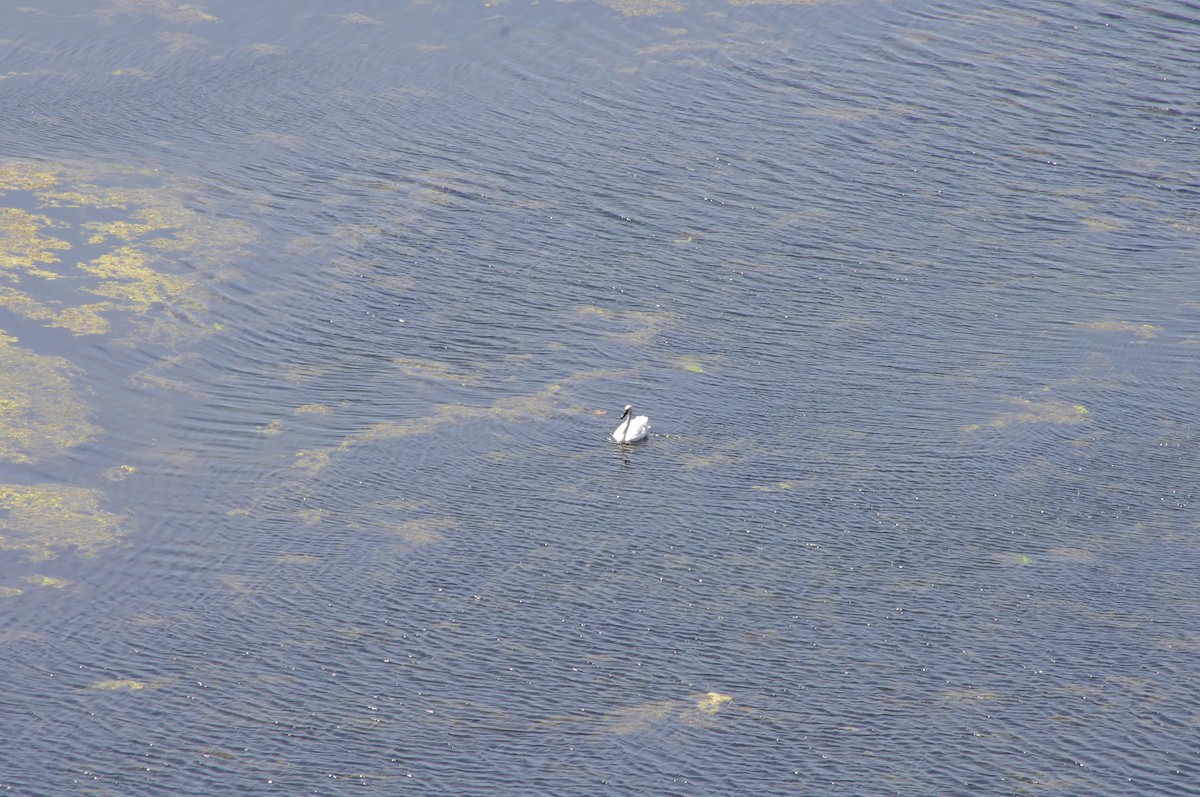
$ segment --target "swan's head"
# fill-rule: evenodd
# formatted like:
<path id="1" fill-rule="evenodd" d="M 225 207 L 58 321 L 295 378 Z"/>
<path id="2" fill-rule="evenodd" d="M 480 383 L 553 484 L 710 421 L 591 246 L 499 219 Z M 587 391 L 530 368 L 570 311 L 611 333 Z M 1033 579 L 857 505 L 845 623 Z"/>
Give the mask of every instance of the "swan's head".
<path id="1" fill-rule="evenodd" d="M 625 418 L 631 415 L 632 411 L 632 405 L 628 404 L 624 407 L 623 415 L 622 413 L 622 418 Z"/>

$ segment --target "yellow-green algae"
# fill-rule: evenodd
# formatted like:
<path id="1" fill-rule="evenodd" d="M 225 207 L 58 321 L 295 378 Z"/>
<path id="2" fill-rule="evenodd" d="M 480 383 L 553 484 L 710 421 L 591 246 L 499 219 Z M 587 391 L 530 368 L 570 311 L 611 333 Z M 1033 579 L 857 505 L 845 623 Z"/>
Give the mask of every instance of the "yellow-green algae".
<path id="1" fill-rule="evenodd" d="M 1143 339 L 1153 339 L 1162 331 L 1161 327 L 1150 324 L 1142 324 L 1124 321 L 1099 321 L 1097 322 L 1072 322 L 1073 326 L 1100 331 L 1132 334 L 1136 337 Z"/>
<path id="2" fill-rule="evenodd" d="M 382 24 L 381 20 L 376 19 L 361 13 L 355 12 L 334 17 L 343 24 L 375 25 Z"/>
<path id="3" fill-rule="evenodd" d="M 452 517 L 440 517 L 405 521 L 394 524 L 393 529 L 404 541 L 414 545 L 425 545 L 439 542 L 443 537 L 442 532 L 458 528 L 458 522 Z"/>
<path id="4" fill-rule="evenodd" d="M 110 679 L 95 682 L 89 685 L 89 689 L 108 691 L 139 691 L 147 688 L 147 683 L 131 679 Z"/>
<path id="5" fill-rule="evenodd" d="M 608 718 L 615 733 L 623 735 L 645 731 L 664 722 L 675 721 L 694 726 L 709 726 L 713 724 L 715 715 L 728 703 L 732 701 L 732 696 L 713 691 L 693 696 L 686 700 L 658 700 L 625 707 L 613 712 Z"/>
<path id="6" fill-rule="evenodd" d="M 107 7 L 98 14 L 101 19 L 110 23 L 118 16 L 140 14 L 152 15 L 171 22 L 184 23 L 209 22 L 216 21 L 216 17 L 206 11 L 201 4 L 166 0 L 108 0 Z"/>
<path id="7" fill-rule="evenodd" d="M 277 564 L 286 565 L 310 565 L 319 563 L 321 561 L 318 557 L 308 554 L 286 553 L 288 554 L 282 554 L 276 557 Z"/>
<path id="8" fill-rule="evenodd" d="M 315 449 L 301 450 L 295 454 L 296 458 L 296 467 L 305 471 L 310 475 L 314 475 L 329 465 L 331 460 L 331 453 L 327 450 Z"/>
<path id="9" fill-rule="evenodd" d="M 489 407 L 480 407 L 456 404 L 438 406 L 435 415 L 394 422 L 381 422 L 373 424 L 362 432 L 352 435 L 344 440 L 341 447 L 346 448 L 355 443 L 386 440 L 426 434 L 443 425 L 482 419 L 491 419 L 521 421 L 531 417 L 543 417 L 549 414 L 551 399 L 561 389 L 561 385 L 550 385 L 537 393 L 531 395 L 502 398 Z"/>
<path id="10" fill-rule="evenodd" d="M 939 697 L 942 701 L 949 702 L 958 702 L 970 700 L 994 702 L 1002 700 L 1006 697 L 996 690 L 966 688 L 968 689 L 954 689 L 944 690 L 939 693 Z"/>
<path id="11" fill-rule="evenodd" d="M 120 465 L 108 468 L 104 471 L 104 475 L 112 481 L 122 481 L 137 471 L 136 467 L 128 465 Z"/>
<path id="12" fill-rule="evenodd" d="M 671 0 L 600 0 L 606 5 L 624 16 L 653 16 L 684 11 L 686 7 L 681 3 Z"/>
<path id="13" fill-rule="evenodd" d="M 182 201 L 182 186 L 159 176 L 155 170 L 100 164 L 74 164 L 8 160 L 0 162 L 0 279 L 6 283 L 0 293 L 0 305 L 21 316 L 82 335 L 107 333 L 114 318 L 122 314 L 141 322 L 143 332 L 167 340 L 213 331 L 196 317 L 206 308 L 207 291 L 196 279 L 169 271 L 175 253 L 186 253 L 191 261 L 202 266 L 227 263 L 255 234 L 253 228 L 241 223 L 215 222 L 188 208 Z M 77 224 L 66 221 L 59 209 L 82 210 L 96 219 Z M 47 298 L 44 283 L 69 277 Z M 87 251 L 87 257 L 72 257 L 73 250 Z M 151 309 L 162 309 L 151 317 Z"/>
<path id="14" fill-rule="evenodd" d="M 122 518 L 100 508 L 102 495 L 99 491 L 78 487 L 50 484 L 18 485 L 0 483 L 0 550 L 22 551 L 30 560 L 39 561 L 53 558 L 70 548 L 83 555 L 94 555 L 101 549 L 116 544 L 122 535 Z"/>
<path id="15" fill-rule="evenodd" d="M 87 421 L 88 407 L 77 395 L 68 376 L 72 373 L 70 364 L 65 359 L 35 354 L 15 345 L 16 339 L 0 331 L 0 460 L 21 463 L 29 463 L 79 445 L 95 436 L 100 430 Z"/>
<path id="16" fill-rule="evenodd" d="M 330 414 L 332 411 L 328 405 L 315 403 L 301 405 L 293 410 L 293 415 L 308 414 Z"/>
<path id="17" fill-rule="evenodd" d="M 32 574 L 25 577 L 25 581 L 35 586 L 59 589 L 69 586 L 73 583 L 68 580 L 39 574 Z"/>
<path id="18" fill-rule="evenodd" d="M 454 368 L 448 364 L 437 361 L 411 358 L 395 358 L 391 361 L 397 365 L 405 376 L 440 381 L 446 381 L 461 385 L 477 384 L 480 380 L 480 375 L 466 373 Z"/>
<path id="19" fill-rule="evenodd" d="M 1087 418 L 1089 412 L 1086 406 L 1057 399 L 1047 399 L 1038 401 L 1017 397 L 1009 397 L 1008 401 L 1018 407 L 1015 411 L 1002 413 L 990 420 L 986 425 L 993 428 L 1003 428 L 1016 424 L 1027 424 L 1044 423 L 1066 425 L 1082 424 Z M 961 427 L 961 431 L 970 432 L 977 431 L 982 428 L 978 423 Z"/>
<path id="20" fill-rule="evenodd" d="M 795 486 L 792 482 L 782 481 L 772 484 L 751 485 L 750 489 L 754 491 L 763 492 L 772 492 L 783 491 L 791 489 Z"/>
<path id="21" fill-rule="evenodd" d="M 72 244 L 64 240 L 47 235 L 43 231 L 59 226 L 49 216 L 34 214 L 19 208 L 0 207 L 0 241 L 4 242 L 0 253 L 0 271 L 11 281 L 17 278 L 16 272 L 23 272 L 27 275 L 44 279 L 58 279 L 60 274 L 41 266 L 58 263 L 62 260 L 58 253 L 70 249 Z"/>

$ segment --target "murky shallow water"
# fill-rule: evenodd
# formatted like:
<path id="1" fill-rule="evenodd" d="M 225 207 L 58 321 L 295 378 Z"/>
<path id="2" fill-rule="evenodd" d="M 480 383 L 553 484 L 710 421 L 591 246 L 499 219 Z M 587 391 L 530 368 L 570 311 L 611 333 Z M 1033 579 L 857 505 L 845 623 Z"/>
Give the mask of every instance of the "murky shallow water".
<path id="1" fill-rule="evenodd" d="M 6 61 L 0 207 L 4 209 L 0 423 L 0 646 L 5 664 L 0 782 L 15 793 L 782 794 L 1184 794 L 1196 780 L 1197 529 L 1198 233 L 1194 9 L 1165 1 L 1143 11 L 1043 2 L 996 8 L 905 3 L 678 7 L 668 3 L 403 6 L 372 3 L 332 15 L 320 4 L 80 3 L 2 11 Z M 627 400 L 652 418 L 654 437 L 627 450 L 605 440 Z"/>

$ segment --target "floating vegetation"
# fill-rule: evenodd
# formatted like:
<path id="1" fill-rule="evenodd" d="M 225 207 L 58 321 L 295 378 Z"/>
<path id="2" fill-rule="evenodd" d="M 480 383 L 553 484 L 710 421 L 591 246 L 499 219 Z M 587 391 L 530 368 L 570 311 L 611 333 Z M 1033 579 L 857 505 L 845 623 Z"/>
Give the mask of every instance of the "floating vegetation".
<path id="1" fill-rule="evenodd" d="M 414 545 L 426 545 L 438 542 L 443 539 L 443 532 L 457 528 L 459 523 L 454 518 L 446 517 L 412 520 L 395 524 L 394 530 L 404 541 Z"/>
<path id="2" fill-rule="evenodd" d="M 120 465 L 108 468 L 104 471 L 104 475 L 109 479 L 113 481 L 122 481 L 137 471 L 136 467 L 128 465 Z"/>
<path id="3" fill-rule="evenodd" d="M 293 410 L 293 415 L 310 414 L 330 414 L 333 410 L 328 406 L 323 404 L 313 403 L 299 406 Z"/>
<path id="4" fill-rule="evenodd" d="M 1123 321 L 1100 321 L 1098 322 L 1072 322 L 1073 326 L 1100 331 L 1130 334 L 1142 339 L 1154 339 L 1163 328 L 1154 325 Z"/>
<path id="5" fill-rule="evenodd" d="M 702 695 L 694 696 L 685 701 L 669 700 L 652 701 L 623 708 L 616 711 L 608 718 L 612 723 L 614 732 L 623 735 L 645 731 L 664 722 L 675 721 L 694 726 L 707 726 L 713 724 L 713 718 L 726 704 L 732 701 L 732 696 L 716 692 L 708 692 Z"/>
<path id="6" fill-rule="evenodd" d="M 441 405 L 437 407 L 435 415 L 395 422 L 381 422 L 373 424 L 363 431 L 350 436 L 341 444 L 341 448 L 347 448 L 354 443 L 386 440 L 426 434 L 444 424 L 459 423 L 475 420 L 502 420 L 519 421 L 549 416 L 555 394 L 561 390 L 561 386 L 556 384 L 548 386 L 535 394 L 509 397 L 498 400 L 491 406 L 480 407 L 457 404 Z"/>
<path id="7" fill-rule="evenodd" d="M 1086 406 L 1055 399 L 1037 401 L 1011 396 L 1008 401 L 1018 406 L 1017 410 L 1000 414 L 986 424 L 993 428 L 1002 428 L 1015 424 L 1047 423 L 1051 424 L 1074 425 L 1084 422 L 1089 412 Z M 962 427 L 962 431 L 979 431 L 982 427 L 976 423 Z"/>
<path id="8" fill-rule="evenodd" d="M 151 333 L 158 339 L 175 340 L 185 334 L 200 335 L 214 331 L 197 318 L 208 304 L 207 288 L 190 276 L 171 272 L 180 259 L 170 255 L 186 253 L 191 263 L 201 266 L 227 263 L 256 233 L 247 224 L 209 220 L 184 204 L 180 186 L 168 182 L 154 170 L 118 166 L 0 160 L 0 195 L 9 206 L 0 206 L 0 273 L 8 283 L 0 293 L 0 304 L 22 317 L 81 335 L 104 334 L 117 319 L 142 320 L 142 341 Z M 183 8 L 162 1 L 153 7 Z M 70 257 L 71 252 L 87 252 L 85 257 Z M 73 222 L 83 211 L 87 221 Z M 64 280 L 51 290 L 47 283 Z"/>
<path id="9" fill-rule="evenodd" d="M 211 22 L 218 19 L 206 11 L 198 3 L 178 2 L 171 0 L 108 0 L 108 7 L 97 15 L 104 21 L 110 23 L 117 17 L 123 15 L 145 14 L 155 16 L 171 22 L 182 23 Z"/>
<path id="10" fill-rule="evenodd" d="M 25 577 L 25 581 L 35 586 L 59 589 L 69 586 L 73 583 L 69 580 L 43 575 L 33 574 Z"/>
<path id="11" fill-rule="evenodd" d="M 315 556 L 307 554 L 282 554 L 276 558 L 277 563 L 284 565 L 311 565 L 319 563 L 320 559 Z"/>
<path id="12" fill-rule="evenodd" d="M 714 714 L 723 706 L 727 703 L 732 701 L 732 696 L 716 692 L 707 692 L 697 703 L 697 709 L 703 713 Z"/>
<path id="13" fill-rule="evenodd" d="M 139 691 L 147 688 L 147 684 L 143 682 L 132 679 L 112 679 L 94 682 L 87 687 L 90 689 L 108 691 Z"/>
<path id="14" fill-rule="evenodd" d="M 1095 554 L 1086 549 L 1069 547 L 1053 547 L 1047 553 L 1052 557 L 1060 561 L 1079 563 L 1093 563 L 1095 560 Z"/>
<path id="15" fill-rule="evenodd" d="M 275 419 L 262 426 L 256 427 L 256 431 L 264 435 L 271 436 L 279 434 L 283 431 L 283 425 L 281 420 Z"/>
<path id="16" fill-rule="evenodd" d="M 101 493 L 95 490 L 52 484 L 24 485 L 0 484 L 0 550 L 21 551 L 34 561 L 52 559 L 66 549 L 73 549 L 84 555 L 95 555 L 99 550 L 116 544 L 122 535 L 120 516 L 105 511 L 100 508 Z"/>
<path id="17" fill-rule="evenodd" d="M 100 429 L 87 421 L 88 407 L 76 394 L 67 375 L 72 372 L 69 363 L 61 358 L 38 355 L 15 346 L 16 339 L 0 332 L 0 460 L 21 463 L 28 463 L 82 444 L 96 435 Z"/>
<path id="18" fill-rule="evenodd" d="M 297 517 L 304 526 L 314 526 L 320 524 L 328 514 L 326 510 L 316 507 L 312 507 L 300 510 L 296 513 Z"/>
<path id="19" fill-rule="evenodd" d="M 1026 554 L 1020 553 L 1005 553 L 997 555 L 1002 564 L 1021 566 L 1027 566 L 1033 564 L 1035 560 Z"/>
<path id="20" fill-rule="evenodd" d="M 356 12 L 335 17 L 340 23 L 345 24 L 372 25 L 382 24 L 381 20 L 376 19 L 360 13 Z"/>
<path id="21" fill-rule="evenodd" d="M 654 16 L 666 13 L 674 13 L 684 11 L 687 7 L 674 0 L 600 0 L 606 5 L 624 16 Z"/>
<path id="22" fill-rule="evenodd" d="M 581 305 L 574 308 L 576 314 L 583 316 L 592 316 L 618 326 L 616 329 L 604 329 L 604 333 L 610 337 L 631 345 L 648 345 L 676 320 L 671 314 L 664 312 L 655 312 L 620 310 L 612 310 L 592 305 Z M 699 358 L 690 358 L 697 361 Z"/>
<path id="23" fill-rule="evenodd" d="M 409 358 L 395 358 L 391 361 L 396 364 L 404 375 L 414 378 L 451 382 L 460 385 L 477 384 L 480 380 L 481 374 L 468 374 L 447 364 L 439 361 Z"/>
<path id="24" fill-rule="evenodd" d="M 1080 218 L 1080 222 L 1092 232 L 1112 232 L 1122 228 L 1123 226 L 1119 220 L 1109 218 L 1093 217 Z"/>
<path id="25" fill-rule="evenodd" d="M 314 475 L 329 465 L 331 460 L 331 456 L 329 450 L 313 449 L 309 449 L 296 452 L 296 467 L 305 471 L 310 475 Z"/>
<path id="26" fill-rule="evenodd" d="M 994 690 L 967 688 L 969 689 L 949 690 L 945 690 L 939 693 L 939 697 L 943 700 L 949 702 L 958 702 L 970 700 L 995 702 L 1002 700 L 1004 696 L 1001 693 Z"/>
<path id="27" fill-rule="evenodd" d="M 56 271 L 46 269 L 41 266 L 61 262 L 57 252 L 70 249 L 71 244 L 61 239 L 45 235 L 43 231 L 54 227 L 55 223 L 50 217 L 31 213 L 18 208 L 0 208 L 0 240 L 4 240 L 4 247 L 0 251 L 0 271 L 6 272 L 10 280 L 15 278 L 15 272 L 23 272 L 29 276 L 52 280 L 61 277 Z"/>
<path id="28" fill-rule="evenodd" d="M 716 444 L 707 449 L 691 449 L 681 455 L 682 465 L 689 469 L 700 469 L 730 465 L 745 461 L 748 451 L 756 450 L 757 446 L 754 441 L 743 438 L 737 438 Z"/>

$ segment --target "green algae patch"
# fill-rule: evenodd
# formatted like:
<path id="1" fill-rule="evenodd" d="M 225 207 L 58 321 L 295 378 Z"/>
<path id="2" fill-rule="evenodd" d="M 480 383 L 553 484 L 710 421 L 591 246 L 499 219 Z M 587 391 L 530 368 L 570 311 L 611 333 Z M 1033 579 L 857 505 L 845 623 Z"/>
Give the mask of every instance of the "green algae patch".
<path id="1" fill-rule="evenodd" d="M 408 419 L 403 421 L 376 422 L 361 432 L 351 435 L 343 441 L 340 447 L 345 449 L 356 443 L 383 441 L 427 434 L 445 425 L 477 421 L 506 421 L 523 423 L 533 419 L 548 417 L 552 414 L 552 405 L 555 395 L 562 389 L 561 385 L 549 385 L 536 393 L 502 398 L 490 406 L 474 406 L 459 404 L 448 404 L 438 405 L 434 415 Z"/>
<path id="2" fill-rule="evenodd" d="M 697 700 L 697 710 L 706 714 L 714 714 L 718 711 L 726 704 L 732 701 L 732 696 L 716 692 L 709 692 Z"/>
<path id="3" fill-rule="evenodd" d="M 658 700 L 621 708 L 608 716 L 613 732 L 621 736 L 646 731 L 664 724 L 677 722 L 684 725 L 706 727 L 715 724 L 715 715 L 733 700 L 732 696 L 713 691 L 682 700 Z"/>
<path id="4" fill-rule="evenodd" d="M 71 249 L 71 244 L 67 241 L 44 233 L 57 225 L 49 216 L 31 213 L 20 208 L 0 208 L 0 241 L 4 241 L 0 253 L 0 272 L 12 280 L 20 273 L 44 279 L 57 279 L 61 276 L 58 272 L 43 267 L 61 262 L 60 252 Z"/>
<path id="5" fill-rule="evenodd" d="M 394 358 L 392 361 L 404 375 L 412 378 L 433 381 L 451 382 L 460 385 L 472 385 L 480 382 L 483 374 L 475 374 L 465 373 L 446 363 L 432 360 L 409 358 Z"/>
<path id="6" fill-rule="evenodd" d="M 275 419 L 262 426 L 256 427 L 256 431 L 264 435 L 271 436 L 279 434 L 283 431 L 283 425 L 281 420 Z"/>
<path id="7" fill-rule="evenodd" d="M 684 11 L 686 7 L 681 3 L 670 0 L 601 0 L 605 5 L 624 16 L 656 16 L 668 13 L 675 13 Z"/>
<path id="8" fill-rule="evenodd" d="M 14 345 L 17 340 L 0 332 L 0 461 L 30 463 L 79 445 L 94 437 L 100 430 L 87 421 L 88 407 L 77 395 L 68 376 L 72 372 L 69 363 L 61 358 L 38 355 Z"/>
<path id="9" fill-rule="evenodd" d="M 320 563 L 320 559 L 314 555 L 290 553 L 280 555 L 276 558 L 276 562 L 281 565 L 290 565 L 294 566 L 299 565 L 314 565 Z"/>
<path id="10" fill-rule="evenodd" d="M 212 333 L 214 327 L 200 318 L 211 297 L 204 281 L 176 272 L 183 257 L 211 279 L 221 276 L 213 270 L 227 265 L 257 233 L 247 224 L 209 219 L 186 205 L 187 186 L 158 174 L 157 170 L 107 164 L 33 162 L 0 159 L 0 278 L 4 283 L 0 305 L 23 317 L 79 335 L 105 334 L 119 322 L 137 324 L 137 340 L 152 338 L 174 340 Z"/>
<path id="11" fill-rule="evenodd" d="M 1017 397 L 1011 397 L 1007 400 L 1016 407 L 1013 411 L 1002 413 L 990 420 L 986 425 L 993 428 L 1003 428 L 1018 424 L 1044 424 L 1074 425 L 1086 422 L 1089 411 L 1084 405 L 1056 399 L 1034 400 Z M 965 432 L 977 431 L 983 427 L 976 423 L 959 428 Z"/>
<path id="12" fill-rule="evenodd" d="M 458 522 L 454 518 L 442 517 L 406 521 L 395 524 L 393 528 L 396 534 L 409 544 L 418 546 L 432 544 L 443 540 L 443 532 L 458 528 Z"/>
<path id="13" fill-rule="evenodd" d="M 794 488 L 794 484 L 790 482 L 783 481 L 772 484 L 751 485 L 749 489 L 759 492 L 776 492 L 789 490 Z"/>
<path id="14" fill-rule="evenodd" d="M 1072 322 L 1072 326 L 1099 331 L 1126 334 L 1131 334 L 1138 338 L 1146 340 L 1155 338 L 1162 331 L 1161 327 L 1150 324 L 1139 324 L 1134 322 L 1120 321 L 1100 321 L 1098 322 Z"/>
<path id="15" fill-rule="evenodd" d="M 975 701 L 998 702 L 1004 699 L 1004 695 L 998 691 L 986 689 L 968 689 L 955 689 L 945 690 L 939 693 L 939 697 L 943 702 L 952 703 L 967 701 Z"/>
<path id="16" fill-rule="evenodd" d="M 295 454 L 296 460 L 295 466 L 304 471 L 310 476 L 315 475 L 329 465 L 331 461 L 331 455 L 328 450 L 314 449 L 301 450 Z"/>
<path id="17" fill-rule="evenodd" d="M 340 23 L 354 25 L 375 25 L 382 24 L 382 21 L 368 16 L 364 14 L 355 12 L 355 13 L 346 14 L 335 17 Z"/>
<path id="18" fill-rule="evenodd" d="M 217 21 L 218 18 L 209 13 L 199 3 L 177 2 L 170 0 L 108 0 L 106 8 L 97 14 L 105 23 L 112 23 L 118 16 L 143 14 L 154 16 L 173 23 L 196 23 Z"/>
<path id="19" fill-rule="evenodd" d="M 104 471 L 104 475 L 109 479 L 113 481 L 122 481 L 137 471 L 136 467 L 128 465 L 120 465 L 108 468 Z"/>
<path id="20" fill-rule="evenodd" d="M 40 561 L 55 558 L 69 549 L 87 557 L 118 543 L 123 533 L 121 527 L 122 517 L 101 509 L 101 493 L 95 490 L 52 484 L 20 485 L 0 484 L 0 550 L 21 551 L 29 560 Z"/>
<path id="21" fill-rule="evenodd" d="M 68 580 L 39 574 L 34 574 L 25 577 L 25 581 L 35 586 L 48 588 L 61 589 L 71 585 L 73 582 Z"/>
<path id="22" fill-rule="evenodd" d="M 94 294 L 127 302 L 134 311 L 143 312 L 149 305 L 186 303 L 194 288 L 194 281 L 190 279 L 161 273 L 150 267 L 150 254 L 133 246 L 122 246 L 112 252 L 78 265 L 81 270 L 100 278 L 99 285 L 88 290 Z"/>
<path id="23" fill-rule="evenodd" d="M 140 691 L 147 688 L 147 684 L 143 682 L 132 679 L 110 679 L 94 682 L 88 686 L 89 689 L 105 691 Z"/>
<path id="24" fill-rule="evenodd" d="M 41 167 L 32 163 L 24 162 L 4 163 L 0 162 L 0 193 L 11 191 L 33 191 L 46 189 L 56 184 L 59 179 L 55 169 Z"/>

